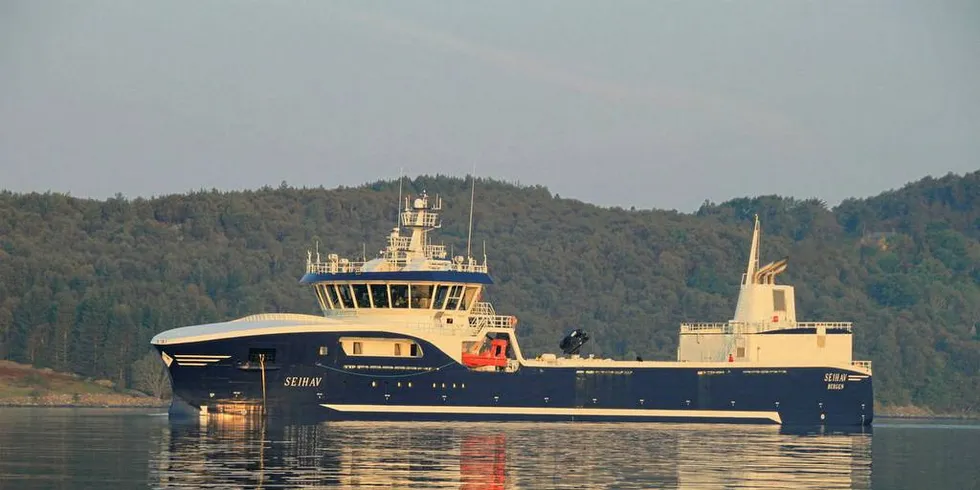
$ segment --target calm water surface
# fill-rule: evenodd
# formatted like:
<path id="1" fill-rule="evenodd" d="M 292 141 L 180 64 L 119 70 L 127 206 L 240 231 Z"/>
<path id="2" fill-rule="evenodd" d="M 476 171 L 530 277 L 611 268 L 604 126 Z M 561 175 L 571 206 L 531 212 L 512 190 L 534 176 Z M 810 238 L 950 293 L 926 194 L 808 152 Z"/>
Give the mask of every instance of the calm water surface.
<path id="1" fill-rule="evenodd" d="M 336 422 L 305 426 L 268 425 L 236 419 L 212 419 L 204 423 L 171 422 L 164 413 L 143 410 L 0 408 L 0 489 L 265 488 L 439 488 L 490 489 L 664 488 L 925 489 L 980 489 L 980 424 L 967 422 L 933 422 L 882 421 L 869 433 L 789 433 L 776 427 L 645 424 L 547 423 L 396 423 Z"/>

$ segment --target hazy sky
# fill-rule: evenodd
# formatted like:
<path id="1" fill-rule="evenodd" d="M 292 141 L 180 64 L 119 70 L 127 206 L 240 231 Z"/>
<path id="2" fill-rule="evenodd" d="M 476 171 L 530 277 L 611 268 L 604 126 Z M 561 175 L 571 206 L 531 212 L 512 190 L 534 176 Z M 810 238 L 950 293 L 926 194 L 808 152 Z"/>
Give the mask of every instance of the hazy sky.
<path id="1" fill-rule="evenodd" d="M 203 188 L 238 189 L 280 184 L 334 187 L 396 177 L 401 166 L 407 174 L 476 174 L 548 186 L 552 192 L 598 204 L 694 210 L 705 198 L 718 202 L 737 196 L 772 194 L 822 198 L 833 204 L 846 197 L 872 195 L 922 177 L 980 169 L 980 2 L 892 1 L 464 1 L 88 1 L 0 0 L 0 188 L 22 191 L 63 191 L 78 196 L 150 196 Z"/>

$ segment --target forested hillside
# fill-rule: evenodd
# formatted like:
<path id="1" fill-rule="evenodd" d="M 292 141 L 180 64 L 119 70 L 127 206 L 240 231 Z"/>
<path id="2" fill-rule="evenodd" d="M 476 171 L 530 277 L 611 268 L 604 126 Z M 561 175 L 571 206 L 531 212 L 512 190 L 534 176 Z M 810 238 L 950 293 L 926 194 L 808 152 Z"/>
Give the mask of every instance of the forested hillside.
<path id="1" fill-rule="evenodd" d="M 830 210 L 823 202 L 767 196 L 704 204 L 694 215 L 670 211 L 603 208 L 559 197 L 542 187 L 525 187 L 478 179 L 474 226 L 475 255 L 482 255 L 484 240 L 495 285 L 490 298 L 500 312 L 517 314 L 525 352 L 555 351 L 563 330 L 584 327 L 595 339 L 586 351 L 612 357 L 673 359 L 680 321 L 726 321 L 733 314 L 739 278 L 746 264 L 752 216 L 758 212 L 763 223 L 763 261 L 790 255 L 790 268 L 780 281 L 796 285 L 799 319 L 855 322 L 855 357 L 874 361 L 878 401 L 891 405 L 915 404 L 943 411 L 977 411 L 980 401 L 980 171 L 965 175 L 926 179 L 872 198 L 849 200 Z M 0 194 L 0 358 L 132 384 L 134 362 L 146 354 L 150 336 L 165 329 L 268 311 L 316 312 L 314 295 L 296 282 L 304 271 L 307 250 L 319 239 L 321 252 L 334 251 L 351 257 L 376 253 L 396 219 L 397 182 L 380 182 L 357 188 L 321 189 L 268 188 L 244 192 L 200 192 L 149 199 L 86 200 L 59 194 Z M 434 238 L 464 251 L 470 186 L 466 180 L 446 177 L 421 177 L 404 183 L 407 194 L 424 190 L 445 198 L 444 226 Z"/>

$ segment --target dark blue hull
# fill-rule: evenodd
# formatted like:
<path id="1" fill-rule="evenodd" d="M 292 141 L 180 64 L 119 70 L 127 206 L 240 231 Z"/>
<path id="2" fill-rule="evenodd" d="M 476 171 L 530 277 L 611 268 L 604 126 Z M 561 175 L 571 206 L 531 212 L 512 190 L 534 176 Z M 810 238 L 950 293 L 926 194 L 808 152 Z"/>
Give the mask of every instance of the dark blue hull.
<path id="1" fill-rule="evenodd" d="M 342 333 L 301 333 L 247 337 L 156 347 L 174 360 L 169 369 L 176 397 L 195 412 L 205 405 L 209 411 L 257 411 L 263 404 L 263 372 L 265 412 L 271 417 L 307 420 L 499 420 L 759 423 L 806 426 L 815 425 L 851 426 L 870 425 L 873 418 L 872 378 L 857 371 L 830 367 L 764 367 L 738 363 L 625 363 L 621 366 L 598 363 L 574 367 L 562 366 L 522 365 L 513 372 L 471 370 L 448 357 L 433 345 L 416 338 L 425 355 L 417 358 L 349 356 L 337 347 L 340 336 L 377 337 L 379 332 L 346 332 Z M 275 349 L 275 358 L 263 366 L 249 361 L 249 350 Z M 222 357 L 208 362 L 194 362 L 197 358 Z"/>

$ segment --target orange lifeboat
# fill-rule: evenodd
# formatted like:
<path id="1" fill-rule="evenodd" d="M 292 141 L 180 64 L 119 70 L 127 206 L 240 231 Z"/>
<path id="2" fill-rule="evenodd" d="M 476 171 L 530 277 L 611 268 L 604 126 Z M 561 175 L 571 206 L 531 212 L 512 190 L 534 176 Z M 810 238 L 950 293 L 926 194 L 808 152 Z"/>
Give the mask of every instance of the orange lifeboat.
<path id="1" fill-rule="evenodd" d="M 491 341 L 491 347 L 486 351 L 477 354 L 463 353 L 462 358 L 463 364 L 471 368 L 487 366 L 503 367 L 507 366 L 506 349 L 509 341 L 502 339 L 495 339 Z"/>

